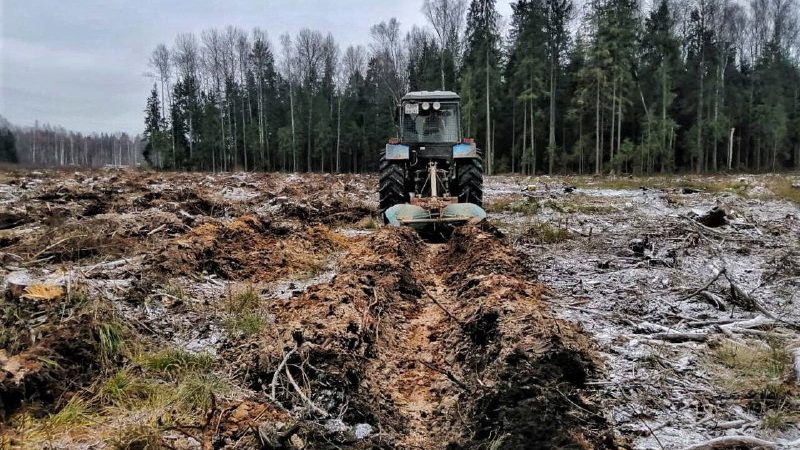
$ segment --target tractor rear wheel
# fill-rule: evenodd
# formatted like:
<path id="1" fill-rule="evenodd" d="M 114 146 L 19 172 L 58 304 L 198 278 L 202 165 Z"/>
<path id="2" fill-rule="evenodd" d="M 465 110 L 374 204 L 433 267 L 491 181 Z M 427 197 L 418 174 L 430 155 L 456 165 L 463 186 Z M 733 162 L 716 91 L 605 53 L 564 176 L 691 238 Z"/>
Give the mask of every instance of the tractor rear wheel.
<path id="1" fill-rule="evenodd" d="M 459 159 L 456 163 L 456 183 L 458 195 L 458 199 L 460 203 L 472 203 L 482 207 L 483 193 L 483 167 L 481 158 L 473 158 L 469 159 Z"/>
<path id="2" fill-rule="evenodd" d="M 379 199 L 380 211 L 382 215 L 385 210 L 397 204 L 407 203 L 409 201 L 405 186 L 406 184 L 404 162 L 388 160 L 381 158 L 379 169 L 380 169 Z"/>

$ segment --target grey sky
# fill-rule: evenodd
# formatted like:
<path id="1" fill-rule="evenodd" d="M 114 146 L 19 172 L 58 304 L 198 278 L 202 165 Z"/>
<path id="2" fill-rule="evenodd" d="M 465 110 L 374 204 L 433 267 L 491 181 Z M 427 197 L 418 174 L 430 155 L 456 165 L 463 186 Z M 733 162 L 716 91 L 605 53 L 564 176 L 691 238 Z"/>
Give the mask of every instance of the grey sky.
<path id="1" fill-rule="evenodd" d="M 143 128 L 143 109 L 152 81 L 143 74 L 149 71 L 147 64 L 152 49 L 159 43 L 171 45 L 177 33 L 234 25 L 249 30 L 257 26 L 267 31 L 274 46 L 279 35 L 287 31 L 293 35 L 302 28 L 308 27 L 332 33 L 341 47 L 353 44 L 369 44 L 369 26 L 392 17 L 397 17 L 406 32 L 414 24 L 425 25 L 425 19 L 420 11 L 423 0 L 404 1 L 396 0 L 181 0 L 167 1 L 145 0 L 0 0 L 0 114 L 16 125 L 33 125 L 35 120 L 83 132 L 124 131 L 138 134 Z M 506 18 L 510 12 L 509 0 L 498 0 L 498 9 Z"/>

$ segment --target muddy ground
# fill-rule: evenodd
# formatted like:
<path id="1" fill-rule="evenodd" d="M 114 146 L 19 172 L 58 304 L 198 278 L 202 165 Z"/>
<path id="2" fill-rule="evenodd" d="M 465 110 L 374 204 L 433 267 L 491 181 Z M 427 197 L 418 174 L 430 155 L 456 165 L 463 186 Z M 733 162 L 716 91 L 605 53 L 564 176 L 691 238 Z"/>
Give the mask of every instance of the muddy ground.
<path id="1" fill-rule="evenodd" d="M 424 241 L 411 230 L 384 228 L 376 217 L 375 176 L 255 174 L 170 174 L 113 169 L 82 172 L 0 172 L 0 275 L 5 289 L 0 332 L 0 428 L 3 448 L 546 449 L 683 449 L 716 438 L 717 448 L 799 448 L 797 378 L 793 367 L 800 316 L 796 295 L 800 281 L 800 217 L 793 177 L 748 177 L 627 179 L 490 177 L 486 182 L 487 223 L 458 229 L 446 242 Z"/>

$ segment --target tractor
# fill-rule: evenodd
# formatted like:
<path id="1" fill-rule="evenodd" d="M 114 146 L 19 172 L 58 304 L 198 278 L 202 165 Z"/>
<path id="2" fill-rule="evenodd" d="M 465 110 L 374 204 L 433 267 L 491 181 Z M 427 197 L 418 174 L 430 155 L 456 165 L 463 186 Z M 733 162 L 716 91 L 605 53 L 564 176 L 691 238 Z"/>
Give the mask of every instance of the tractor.
<path id="1" fill-rule="evenodd" d="M 411 226 L 418 229 L 450 227 L 469 222 L 478 222 L 487 216 L 482 208 L 483 196 L 483 171 L 481 153 L 472 138 L 462 138 L 460 110 L 460 98 L 456 93 L 447 91 L 421 91 L 407 93 L 401 100 L 398 110 L 398 136 L 389 140 L 380 159 L 380 175 L 379 194 L 380 208 L 385 223 L 397 226 Z"/>

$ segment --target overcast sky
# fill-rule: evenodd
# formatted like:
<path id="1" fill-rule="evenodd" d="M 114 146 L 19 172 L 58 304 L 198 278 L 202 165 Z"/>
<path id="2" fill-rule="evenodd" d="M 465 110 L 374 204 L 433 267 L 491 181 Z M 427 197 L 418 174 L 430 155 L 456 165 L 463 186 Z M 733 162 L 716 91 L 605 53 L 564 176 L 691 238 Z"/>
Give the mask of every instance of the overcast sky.
<path id="1" fill-rule="evenodd" d="M 426 21 L 421 12 L 422 0 L 170 0 L 0 0 L 0 114 L 16 125 L 27 126 L 37 120 L 81 132 L 105 132 L 124 131 L 137 134 L 143 130 L 143 111 L 152 80 L 147 77 L 149 55 L 158 42 L 171 44 L 178 33 L 191 31 L 198 33 L 207 27 L 233 25 L 249 30 L 256 26 L 266 30 L 275 47 L 280 34 L 287 32 L 293 34 L 305 27 L 332 33 L 341 47 L 353 44 L 369 44 L 369 26 L 395 16 L 406 32 L 414 24 L 424 25 Z M 498 9 L 506 18 L 510 13 L 509 0 L 498 0 Z"/>

